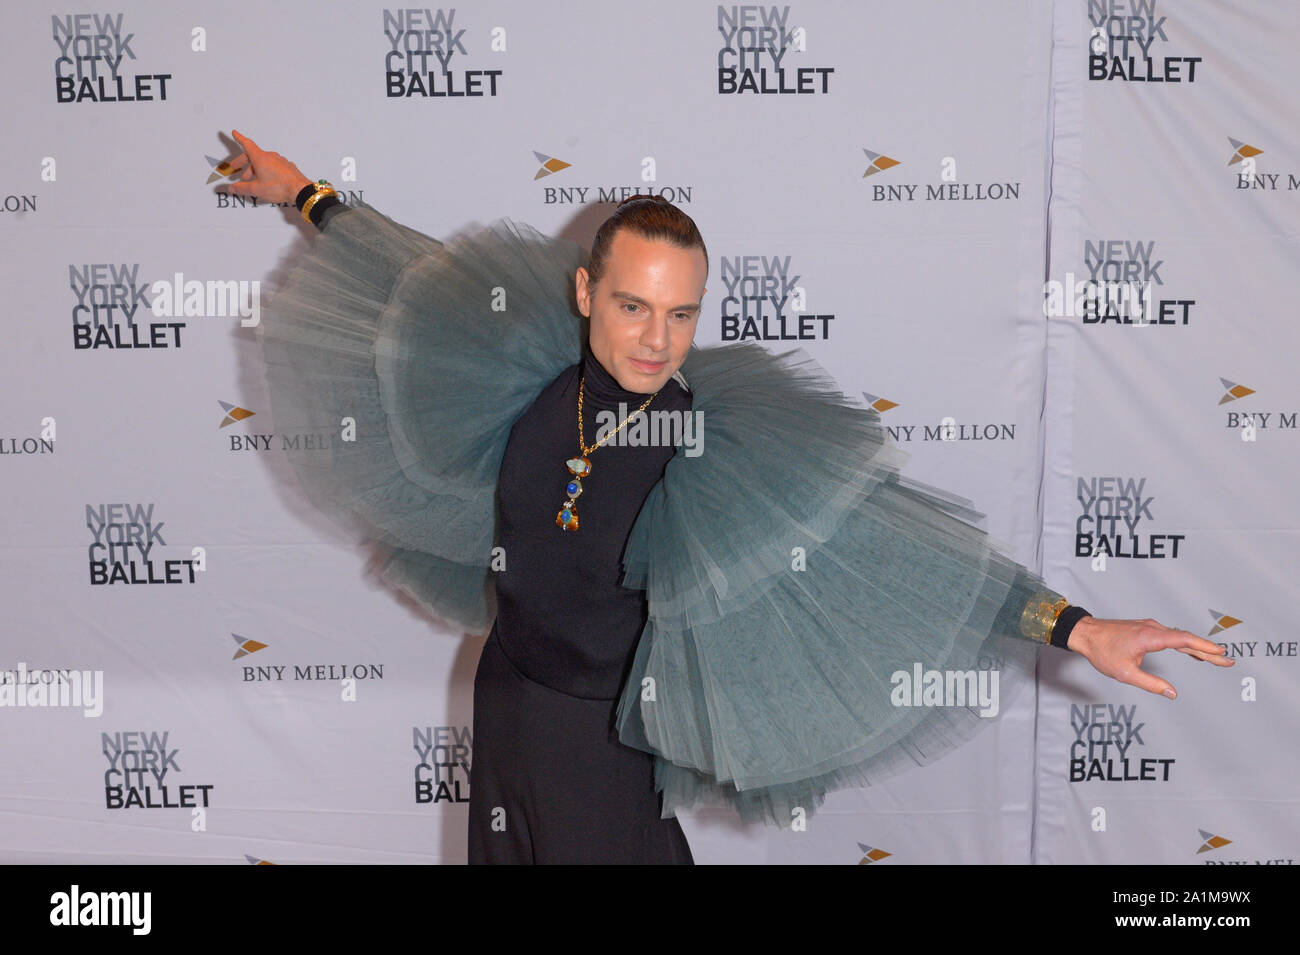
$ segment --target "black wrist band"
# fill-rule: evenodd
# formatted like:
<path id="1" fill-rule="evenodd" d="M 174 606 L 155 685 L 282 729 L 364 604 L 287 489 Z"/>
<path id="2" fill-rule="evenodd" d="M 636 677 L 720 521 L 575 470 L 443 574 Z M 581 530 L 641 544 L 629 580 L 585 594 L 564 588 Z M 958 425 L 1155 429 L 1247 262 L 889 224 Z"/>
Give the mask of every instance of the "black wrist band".
<path id="1" fill-rule="evenodd" d="M 1050 643 L 1054 646 L 1068 650 L 1068 640 L 1070 633 L 1078 621 L 1084 617 L 1092 615 L 1081 606 L 1069 605 L 1061 613 L 1054 624 L 1050 638 Z"/>
<path id="2" fill-rule="evenodd" d="M 342 204 L 341 200 L 335 195 L 329 195 L 321 198 L 313 207 L 309 215 L 309 219 L 314 226 L 320 227 L 323 216 L 333 206 Z"/>
<path id="3" fill-rule="evenodd" d="M 309 183 L 300 190 L 295 199 L 295 204 L 298 210 L 301 212 L 305 203 L 316 191 L 316 183 Z"/>

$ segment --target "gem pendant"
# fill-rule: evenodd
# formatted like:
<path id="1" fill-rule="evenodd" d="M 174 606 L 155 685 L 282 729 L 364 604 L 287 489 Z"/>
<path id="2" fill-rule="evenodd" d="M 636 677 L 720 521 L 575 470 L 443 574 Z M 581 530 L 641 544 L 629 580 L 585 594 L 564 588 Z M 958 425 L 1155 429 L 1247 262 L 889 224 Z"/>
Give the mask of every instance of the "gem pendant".
<path id="1" fill-rule="evenodd" d="M 556 517 L 556 524 L 563 530 L 577 530 L 580 525 L 575 503 L 576 499 L 582 492 L 581 478 L 587 476 L 591 470 L 591 461 L 584 456 L 566 460 L 566 464 L 574 477 L 570 479 L 565 488 L 568 499 L 562 506 Z"/>

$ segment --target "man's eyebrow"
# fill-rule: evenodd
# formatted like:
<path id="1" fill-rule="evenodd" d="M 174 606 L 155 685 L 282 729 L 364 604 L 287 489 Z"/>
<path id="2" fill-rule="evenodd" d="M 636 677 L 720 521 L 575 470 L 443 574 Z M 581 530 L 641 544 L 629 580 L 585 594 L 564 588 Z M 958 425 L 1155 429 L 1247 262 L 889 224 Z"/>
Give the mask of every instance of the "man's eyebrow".
<path id="1" fill-rule="evenodd" d="M 651 303 L 638 296 L 628 292 L 616 290 L 611 293 L 612 297 L 628 300 L 643 305 L 647 307 L 651 307 Z M 701 306 L 697 302 L 679 305 L 669 309 L 669 311 L 693 311 L 698 312 Z"/>

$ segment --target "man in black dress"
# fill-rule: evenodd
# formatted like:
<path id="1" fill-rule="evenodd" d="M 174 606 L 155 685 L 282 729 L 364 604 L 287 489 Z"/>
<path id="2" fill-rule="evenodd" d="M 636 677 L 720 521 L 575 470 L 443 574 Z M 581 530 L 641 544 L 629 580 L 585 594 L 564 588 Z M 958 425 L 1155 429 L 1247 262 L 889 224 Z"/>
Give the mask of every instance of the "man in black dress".
<path id="1" fill-rule="evenodd" d="M 595 418 L 602 410 L 627 423 L 630 409 L 690 412 L 690 385 L 677 374 L 694 337 L 707 277 L 707 253 L 692 220 L 671 204 L 641 197 L 622 206 L 597 234 L 588 268 L 578 268 L 574 277 L 578 307 L 591 322 L 581 361 L 552 380 L 514 425 L 502 462 L 498 487 L 499 541 L 509 555 L 511 571 L 497 578 L 498 614 L 475 681 L 475 760 L 471 771 L 470 862 L 692 862 L 690 852 L 676 819 L 660 820 L 651 755 L 622 745 L 613 728 L 614 709 L 646 615 L 644 592 L 620 587 L 620 557 L 639 508 L 675 451 L 672 446 L 599 444 Z M 1144 654 L 1169 648 L 1227 667 L 1225 647 L 1152 620 L 1101 620 L 1076 614 L 1058 643 L 1084 655 L 1103 675 L 1173 699 L 1177 695 L 1168 682 L 1140 669 Z M 226 191 L 282 203 L 309 195 L 312 184 L 292 163 L 234 132 L 244 151 L 228 167 L 243 176 Z M 327 199 L 310 219 L 321 227 L 347 207 Z M 592 476 L 561 471 L 563 461 L 590 457 Z M 575 522 L 581 512 L 581 534 L 556 528 Z M 565 482 L 577 475 L 581 498 Z M 579 394 L 586 417 L 578 420 Z"/>

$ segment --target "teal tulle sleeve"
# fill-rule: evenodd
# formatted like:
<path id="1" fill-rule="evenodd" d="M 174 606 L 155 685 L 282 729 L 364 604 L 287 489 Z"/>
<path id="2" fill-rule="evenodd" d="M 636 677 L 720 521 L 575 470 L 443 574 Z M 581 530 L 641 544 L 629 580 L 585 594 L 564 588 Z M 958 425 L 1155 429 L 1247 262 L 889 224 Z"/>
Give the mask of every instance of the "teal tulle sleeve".
<path id="1" fill-rule="evenodd" d="M 587 258 L 578 244 L 549 237 L 506 218 L 446 244 L 399 224 L 364 203 L 335 212 L 265 307 L 261 332 L 272 414 L 291 463 L 310 500 L 360 539 L 381 544 L 380 576 L 446 622 L 473 633 L 488 629 L 495 613 L 490 564 L 494 536 L 495 490 L 503 450 L 513 423 L 549 381 L 580 358 L 580 319 L 570 305 L 571 275 Z"/>
<path id="2" fill-rule="evenodd" d="M 665 816 L 698 804 L 729 805 L 743 817 L 788 826 L 798 810 L 810 817 L 833 789 L 866 785 L 945 754 L 994 720 L 1032 679 L 1040 633 L 1020 624 L 1029 603 L 1056 595 L 975 524 L 982 515 L 965 499 L 898 474 L 907 456 L 880 425 L 878 413 L 842 396 L 833 382 L 802 350 L 778 355 L 752 343 L 691 350 L 681 369 L 692 390 L 703 452 L 690 457 L 679 447 L 637 518 L 625 554 L 625 585 L 646 588 L 650 612 L 618 710 L 620 739 L 654 754 Z M 930 671 L 996 686 L 994 704 L 914 706 Z"/>

